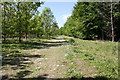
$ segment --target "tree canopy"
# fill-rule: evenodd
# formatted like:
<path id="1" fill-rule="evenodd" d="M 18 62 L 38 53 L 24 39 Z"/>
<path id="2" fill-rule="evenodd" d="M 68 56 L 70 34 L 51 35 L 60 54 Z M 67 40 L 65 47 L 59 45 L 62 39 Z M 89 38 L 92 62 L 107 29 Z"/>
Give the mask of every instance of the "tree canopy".
<path id="1" fill-rule="evenodd" d="M 74 7 L 74 9 L 71 16 L 69 17 L 64 25 L 65 26 L 61 28 L 59 32 L 62 32 L 60 33 L 66 35 L 80 38 L 85 39 L 97 39 L 106 40 L 110 40 L 114 41 L 112 40 L 118 41 L 120 38 L 119 33 L 118 35 L 120 28 L 119 29 L 120 22 L 119 24 L 120 16 L 120 3 L 116 3 L 104 2 L 100 3 L 102 2 L 77 2 Z M 111 6 L 112 4 L 112 8 Z"/>
<path id="2" fill-rule="evenodd" d="M 55 18 L 50 8 L 45 8 L 40 15 L 40 11 L 38 11 L 38 8 L 44 3 L 42 2 L 5 2 L 1 3 L 2 5 L 2 19 L 3 17 L 2 26 L 2 36 L 4 39 L 5 42 L 6 38 L 18 38 L 19 42 L 21 42 L 22 38 L 26 38 L 27 41 L 27 38 L 32 37 L 41 37 L 43 35 L 47 36 L 47 38 L 55 34 L 58 29 L 58 26 L 56 20 L 55 22 Z"/>

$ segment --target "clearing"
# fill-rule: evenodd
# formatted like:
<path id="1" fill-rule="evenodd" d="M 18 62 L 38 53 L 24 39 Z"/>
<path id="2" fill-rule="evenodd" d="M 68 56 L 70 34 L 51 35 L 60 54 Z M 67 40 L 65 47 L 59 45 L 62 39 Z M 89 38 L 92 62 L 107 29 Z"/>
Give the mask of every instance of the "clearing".
<path id="1" fill-rule="evenodd" d="M 79 50 L 80 49 L 79 46 L 76 50 L 76 46 L 74 43 L 74 45 L 69 43 L 68 39 L 72 39 L 70 37 L 60 36 L 56 38 L 51 40 L 47 40 L 42 43 L 34 43 L 34 47 L 33 45 L 32 48 L 25 49 L 18 51 L 10 52 L 13 54 L 9 55 L 8 55 L 4 58 L 3 59 L 2 72 L 1 76 L 3 76 L 2 80 L 10 80 L 8 79 L 17 80 L 28 80 L 26 79 L 33 80 L 39 80 L 56 79 L 62 79 L 79 78 L 83 78 L 83 77 L 87 79 L 87 78 L 94 79 L 97 75 L 101 74 L 99 70 L 97 69 L 95 65 L 94 65 L 88 60 L 83 60 L 84 56 L 81 57 L 80 58 L 77 50 Z M 88 55 L 84 54 L 87 56 L 91 59 L 90 55 Z M 27 47 L 31 47 L 32 46 L 28 46 L 26 43 Z M 103 79 L 103 78 L 100 77 L 100 79 Z M 99 78 L 97 78 L 98 80 L 99 80 Z M 30 42 L 29 44 L 31 44 Z M 88 50 L 87 48 L 86 50 Z"/>

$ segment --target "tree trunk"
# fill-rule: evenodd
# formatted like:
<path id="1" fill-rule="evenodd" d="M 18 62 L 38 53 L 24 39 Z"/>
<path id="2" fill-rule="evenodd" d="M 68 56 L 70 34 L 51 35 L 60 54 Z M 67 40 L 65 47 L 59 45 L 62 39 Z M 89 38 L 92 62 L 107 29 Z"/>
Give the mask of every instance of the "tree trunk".
<path id="1" fill-rule="evenodd" d="M 112 42 L 114 42 L 114 32 L 113 19 L 112 13 L 113 11 L 112 0 L 111 1 L 111 28 L 112 32 L 111 36 L 112 38 Z"/>
<path id="2" fill-rule="evenodd" d="M 102 40 L 104 40 L 104 34 L 102 29 Z"/>
<path id="3" fill-rule="evenodd" d="M 25 35 L 25 39 L 27 40 L 27 32 Z"/>
<path id="4" fill-rule="evenodd" d="M 23 41 L 21 40 L 21 36 L 19 36 L 19 42 Z"/>
<path id="5" fill-rule="evenodd" d="M 18 25 L 20 29 L 19 30 L 19 42 L 23 41 L 21 39 L 21 18 L 20 20 L 21 16 L 20 15 L 22 14 L 20 14 L 18 17 L 19 20 Z M 19 6 L 20 3 L 18 1 L 18 13 L 20 10 L 19 11 L 20 4 Z"/>
<path id="6" fill-rule="evenodd" d="M 5 28 L 6 24 L 5 26 L 5 14 L 6 16 L 5 7 L 5 2 L 3 6 L 4 6 L 4 11 L 3 18 L 4 16 L 3 22 L 3 26 L 2 26 L 4 29 L 4 33 L 3 31 L 4 35 L 3 33 L 4 38 L 3 36 L 5 42 L 6 40 Z"/>
<path id="7" fill-rule="evenodd" d="M 4 41 L 6 41 L 6 36 L 4 35 L 3 39 L 4 37 Z"/>

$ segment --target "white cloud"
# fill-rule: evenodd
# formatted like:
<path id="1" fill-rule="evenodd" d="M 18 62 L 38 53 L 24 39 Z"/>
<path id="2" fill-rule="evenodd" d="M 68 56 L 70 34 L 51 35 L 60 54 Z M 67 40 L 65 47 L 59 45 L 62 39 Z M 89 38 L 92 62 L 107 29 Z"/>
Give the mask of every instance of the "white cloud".
<path id="1" fill-rule="evenodd" d="M 63 24 L 58 23 L 59 28 L 64 26 L 63 25 Z"/>
<path id="2" fill-rule="evenodd" d="M 66 14 L 68 15 L 64 15 L 62 16 L 63 20 L 68 20 L 66 19 L 72 15 L 70 14 Z"/>

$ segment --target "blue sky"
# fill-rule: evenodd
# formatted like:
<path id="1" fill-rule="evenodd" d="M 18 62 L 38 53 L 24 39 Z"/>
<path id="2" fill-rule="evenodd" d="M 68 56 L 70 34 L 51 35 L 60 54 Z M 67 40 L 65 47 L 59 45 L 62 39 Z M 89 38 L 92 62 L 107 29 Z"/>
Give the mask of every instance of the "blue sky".
<path id="1" fill-rule="evenodd" d="M 52 11 L 55 17 L 59 27 L 63 26 L 67 19 L 67 17 L 71 15 L 73 8 L 76 2 L 46 2 L 38 9 L 41 13 L 44 8 L 45 7 L 49 7 Z"/>

